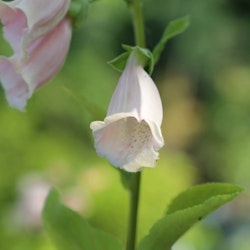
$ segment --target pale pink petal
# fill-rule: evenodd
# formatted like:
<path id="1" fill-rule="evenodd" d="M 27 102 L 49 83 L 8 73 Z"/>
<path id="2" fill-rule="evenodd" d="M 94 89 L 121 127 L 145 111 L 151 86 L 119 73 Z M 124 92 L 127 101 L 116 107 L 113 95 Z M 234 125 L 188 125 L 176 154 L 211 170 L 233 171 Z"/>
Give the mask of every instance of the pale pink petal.
<path id="1" fill-rule="evenodd" d="M 164 140 L 162 135 L 161 128 L 157 123 L 152 120 L 145 120 L 150 128 L 151 132 L 155 142 L 154 148 L 155 150 L 159 150 L 160 148 L 164 146 Z"/>
<path id="2" fill-rule="evenodd" d="M 144 120 L 139 122 L 132 114 L 126 113 L 118 113 L 105 118 L 104 122 L 98 121 L 92 122 L 90 126 L 93 131 L 96 151 L 101 156 L 106 158 L 115 166 L 130 172 L 137 172 L 143 167 L 154 167 L 155 163 L 158 158 L 158 151 L 164 144 L 160 129 L 153 123 L 153 127 L 156 131 L 152 131 L 150 125 Z"/>
<path id="3" fill-rule="evenodd" d="M 70 0 L 20 0 L 16 1 L 10 2 L 11 6 L 18 9 L 22 10 L 25 14 L 27 18 L 28 22 L 28 27 L 30 30 L 37 26 L 44 26 L 44 28 L 48 29 L 50 27 L 45 27 L 45 26 L 52 25 L 51 30 L 54 27 L 63 19 L 67 12 L 70 4 Z"/>
<path id="4" fill-rule="evenodd" d="M 1 82 L 4 89 L 6 98 L 10 106 L 14 107 L 20 110 L 24 110 L 25 105 L 27 100 L 30 96 L 29 91 L 27 85 L 23 80 L 21 75 L 17 73 L 17 72 L 13 64 L 9 59 L 4 57 L 0 57 L 0 82 Z"/>
<path id="5" fill-rule="evenodd" d="M 24 33 L 27 28 L 27 23 L 26 18 L 23 12 L 20 10 L 13 9 L 8 6 L 7 3 L 0 2 L 0 19 L 3 25 L 4 38 L 8 41 L 11 46 L 16 54 L 20 56 L 21 52 L 20 50 L 23 37 Z"/>
<path id="6" fill-rule="evenodd" d="M 12 2 L 12 6 L 16 8 L 21 10 L 25 15 L 27 19 L 27 23 L 28 29 L 27 34 L 24 38 L 24 45 L 28 44 L 36 39 L 41 36 L 45 34 L 57 26 L 60 21 L 64 18 L 69 8 L 70 0 L 52 0 L 54 1 L 48 0 L 22 0 L 20 1 L 16 1 Z"/>
<path id="7" fill-rule="evenodd" d="M 58 72 L 62 66 L 65 60 L 69 47 L 71 38 L 72 30 L 70 20 L 64 19 L 58 26 L 31 46 L 28 48 L 28 52 L 29 56 L 26 61 L 23 62 L 22 70 L 21 71 L 23 78 L 28 85 L 30 92 L 32 92 L 41 86 L 54 76 Z"/>
<path id="8" fill-rule="evenodd" d="M 4 31 L 6 40 L 10 43 L 14 51 L 20 55 L 25 55 L 26 47 L 31 43 L 40 37 L 44 35 L 56 27 L 62 20 L 65 16 L 68 10 L 70 4 L 70 0 L 42 0 L 14 0 L 16 1 L 6 2 L 0 1 L 0 19 L 4 26 Z"/>
<path id="9" fill-rule="evenodd" d="M 6 22 L 11 14 L 12 11 L 13 13 L 13 9 L 10 7 L 8 2 L 6 2 L 0 1 L 0 20 L 5 22 L 5 20 Z"/>
<path id="10" fill-rule="evenodd" d="M 0 80 L 4 88 L 8 102 L 12 106 L 20 109 L 24 108 L 28 98 L 32 95 L 35 90 L 44 84 L 58 72 L 64 63 L 68 50 L 71 38 L 71 34 L 72 30 L 70 21 L 65 16 L 68 10 L 70 4 L 70 0 L 15 0 L 10 2 L 6 2 L 0 1 L 0 20 L 3 25 L 4 37 L 11 46 L 14 52 L 13 56 L 9 58 L 1 57 L 0 61 L 1 65 L 0 74 Z"/>
<path id="11" fill-rule="evenodd" d="M 163 115 L 163 111 L 161 99 L 157 88 L 155 84 L 151 78 L 142 67 L 138 65 L 136 68 L 136 73 L 137 75 L 140 88 L 140 95 L 141 100 L 139 113 L 141 118 L 147 121 L 153 121 L 159 126 L 159 128 L 162 123 Z"/>
<path id="12" fill-rule="evenodd" d="M 17 55 L 15 55 L 9 59 L 1 56 L 0 75 L 0 81 L 4 88 L 6 96 L 10 106 L 23 110 L 28 99 L 32 96 L 33 92 L 44 84 L 50 79 L 59 71 L 63 64 L 69 48 L 72 31 L 70 21 L 71 20 L 65 19 L 53 30 L 31 45 L 28 49 L 28 59 L 20 61 Z"/>
<path id="13" fill-rule="evenodd" d="M 98 154 L 109 159 L 109 160 L 114 166 L 119 167 L 131 172 L 135 172 L 139 170 L 144 166 L 150 167 L 154 167 L 156 158 L 158 160 L 158 153 L 154 149 L 154 139 L 151 132 L 150 128 L 145 121 L 138 122 L 138 120 L 128 114 L 124 114 L 122 119 L 121 114 L 117 115 L 112 115 L 108 117 L 102 122 L 95 122 L 91 123 L 95 140 L 95 146 Z"/>
<path id="14" fill-rule="evenodd" d="M 148 121 L 154 121 L 160 126 L 162 122 L 162 113 L 163 115 L 161 99 L 158 91 L 153 81 L 140 64 L 137 63 L 137 59 L 132 55 L 129 59 L 126 68 L 123 72 L 120 78 L 117 86 L 111 99 L 108 110 L 107 115 L 108 116 L 112 114 L 123 112 L 133 112 L 137 113 L 140 119 L 144 119 Z"/>

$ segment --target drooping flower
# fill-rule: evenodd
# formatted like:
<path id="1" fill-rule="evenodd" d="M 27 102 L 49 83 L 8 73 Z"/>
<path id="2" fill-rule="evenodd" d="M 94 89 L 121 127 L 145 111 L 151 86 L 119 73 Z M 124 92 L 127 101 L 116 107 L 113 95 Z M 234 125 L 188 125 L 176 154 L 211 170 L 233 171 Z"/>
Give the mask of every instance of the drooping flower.
<path id="1" fill-rule="evenodd" d="M 33 92 L 44 84 L 57 73 L 63 64 L 70 44 L 72 30 L 70 20 L 65 17 L 69 7 L 70 0 L 16 0 L 11 2 L 6 2 L 0 1 L 0 19 L 3 24 L 3 30 L 5 39 L 11 46 L 13 50 L 13 55 L 8 58 L 4 56 L 0 56 L 0 80 L 5 91 L 5 94 L 10 106 L 23 110 L 28 99 L 32 96 Z"/>
<path id="2" fill-rule="evenodd" d="M 140 64 L 137 59 L 136 55 L 132 53 L 129 58 L 126 66 L 120 78 L 117 86 L 111 99 L 106 117 L 103 121 L 95 121 L 90 124 L 94 137 L 96 150 L 99 155 L 108 159 L 114 166 L 125 170 L 129 172 L 137 172 L 143 167 L 154 167 L 155 163 L 158 158 L 158 150 L 165 144 L 161 132 L 161 126 L 163 114 L 161 99 L 158 91 L 153 81 Z"/>

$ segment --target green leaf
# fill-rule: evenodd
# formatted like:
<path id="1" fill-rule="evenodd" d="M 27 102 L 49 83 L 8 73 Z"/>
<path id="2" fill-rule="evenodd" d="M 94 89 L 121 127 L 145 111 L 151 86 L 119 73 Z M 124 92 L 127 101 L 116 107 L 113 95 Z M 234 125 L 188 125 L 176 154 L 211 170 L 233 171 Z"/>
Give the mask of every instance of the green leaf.
<path id="1" fill-rule="evenodd" d="M 53 240 L 59 250 L 114 250 L 119 250 L 123 249 L 119 241 L 112 236 L 107 233 L 98 230 L 90 226 L 86 220 L 85 220 L 78 214 L 60 203 L 58 194 L 55 190 L 51 190 L 49 194 L 46 201 L 45 206 L 43 210 L 43 219 L 45 227 L 50 236 Z"/>
<path id="2" fill-rule="evenodd" d="M 187 190 L 177 196 L 168 207 L 167 214 L 168 214 L 191 207 L 198 205 L 199 205 L 205 202 L 209 199 L 220 196 L 220 195 L 228 197 L 228 196 L 232 196 L 233 199 L 238 193 L 242 192 L 242 188 L 231 184 L 223 183 L 209 183 L 207 184 L 198 185 Z"/>
<path id="3" fill-rule="evenodd" d="M 131 53 L 136 53 L 139 61 L 140 61 L 141 65 L 142 65 L 148 69 L 149 74 L 152 74 L 154 65 L 154 61 L 153 54 L 148 49 L 137 46 L 133 47 L 128 45 L 122 45 L 122 46 L 126 51 L 117 57 L 112 60 L 108 62 L 114 69 L 120 72 L 122 72 L 124 69 L 126 65 L 128 58 Z"/>
<path id="4" fill-rule="evenodd" d="M 158 221 L 151 229 L 148 235 L 140 242 L 138 250 L 170 250 L 172 245 L 192 226 L 210 213 L 235 197 L 242 191 L 242 188 L 230 184 L 213 183 L 209 184 L 205 184 L 196 186 L 187 190 L 175 198 L 169 207 L 166 216 Z"/>
<path id="5" fill-rule="evenodd" d="M 158 43 L 155 47 L 153 51 L 154 61 L 155 59 L 155 64 L 157 63 L 164 48 L 168 40 L 179 34 L 180 34 L 186 30 L 189 25 L 190 21 L 189 17 L 187 15 L 186 17 L 180 18 L 170 22 L 168 26 L 166 28 L 164 32 L 162 37 Z"/>

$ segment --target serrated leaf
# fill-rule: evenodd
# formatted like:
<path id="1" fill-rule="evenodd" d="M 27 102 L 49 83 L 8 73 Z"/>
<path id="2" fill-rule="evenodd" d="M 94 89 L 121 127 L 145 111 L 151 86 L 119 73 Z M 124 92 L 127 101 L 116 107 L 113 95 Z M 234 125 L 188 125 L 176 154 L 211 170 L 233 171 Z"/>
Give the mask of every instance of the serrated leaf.
<path id="1" fill-rule="evenodd" d="M 109 234 L 96 229 L 89 225 L 87 221 L 85 220 L 78 214 L 60 203 L 58 194 L 55 190 L 51 190 L 46 200 L 45 206 L 43 210 L 43 220 L 45 228 L 59 250 L 114 250 L 119 250 L 123 249 L 119 241 Z"/>
<path id="2" fill-rule="evenodd" d="M 189 25 L 190 21 L 189 17 L 187 15 L 186 17 L 180 18 L 170 22 L 168 26 L 166 28 L 164 32 L 162 37 L 158 43 L 155 47 L 153 51 L 153 55 L 155 64 L 157 63 L 164 48 L 168 40 L 179 34 L 180 34 L 186 30 Z"/>
<path id="3" fill-rule="evenodd" d="M 138 250 L 171 250 L 172 245 L 192 226 L 210 213 L 235 197 L 242 191 L 242 188 L 229 184 L 214 183 L 210 184 L 205 184 L 194 187 L 182 193 L 174 199 L 167 212 L 166 216 L 157 222 L 151 229 L 148 235 L 140 242 Z"/>

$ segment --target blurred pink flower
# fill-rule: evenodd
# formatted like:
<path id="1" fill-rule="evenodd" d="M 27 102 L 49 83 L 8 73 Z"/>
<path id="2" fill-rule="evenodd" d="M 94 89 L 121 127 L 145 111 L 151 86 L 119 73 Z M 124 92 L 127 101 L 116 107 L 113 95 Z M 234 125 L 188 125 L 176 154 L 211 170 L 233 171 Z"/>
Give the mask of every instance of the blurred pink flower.
<path id="1" fill-rule="evenodd" d="M 70 20 L 65 17 L 69 7 L 70 0 L 17 0 L 10 2 L 6 2 L 0 1 L 0 19 L 3 24 L 4 37 L 11 46 L 14 53 L 10 58 L 0 56 L 0 80 L 5 91 L 5 94 L 10 106 L 23 110 L 28 99 L 32 96 L 33 92 L 44 84 L 57 73 L 62 66 L 66 57 L 70 43 L 72 30 Z"/>
<path id="2" fill-rule="evenodd" d="M 94 135 L 96 152 L 101 156 L 105 157 L 115 166 L 130 172 L 137 172 L 143 167 L 155 167 L 155 162 L 158 158 L 158 150 L 165 144 L 161 132 L 161 126 L 163 114 L 161 99 L 158 91 L 153 81 L 143 68 L 137 61 L 136 56 L 132 53 L 123 72 L 110 102 L 106 118 L 102 121 L 93 121 L 90 126 Z"/>
<path id="3" fill-rule="evenodd" d="M 45 200 L 49 191 L 51 186 L 42 176 L 34 174 L 30 174 L 21 178 L 18 183 L 18 195 L 17 200 L 13 207 L 11 211 L 11 217 L 12 221 L 16 226 L 38 230 L 41 230 L 42 224 L 41 215 Z"/>

